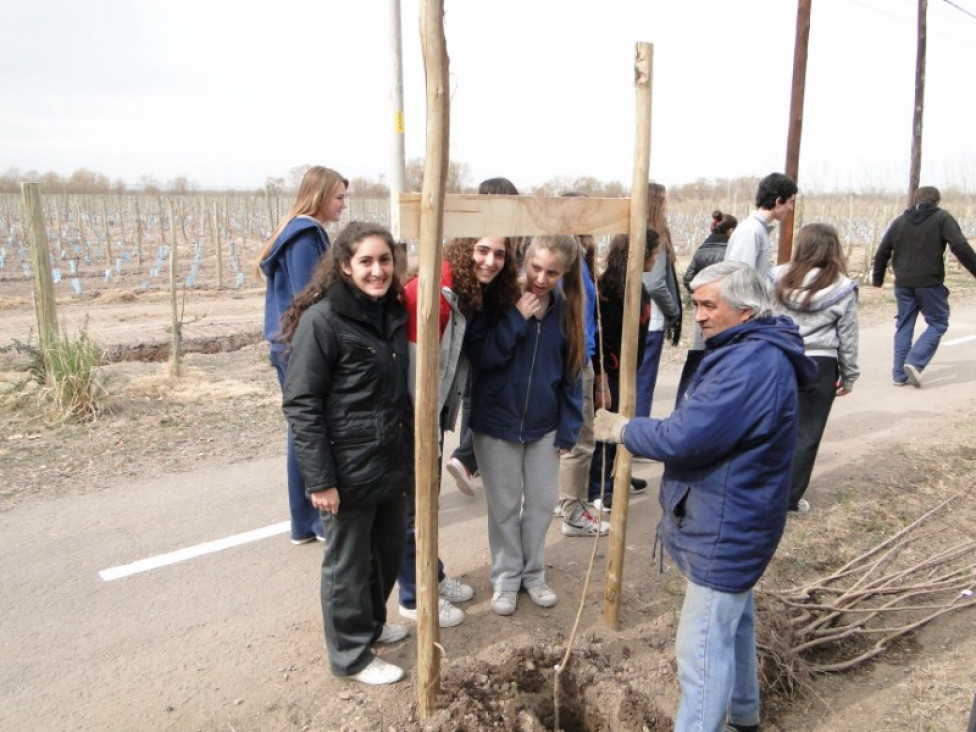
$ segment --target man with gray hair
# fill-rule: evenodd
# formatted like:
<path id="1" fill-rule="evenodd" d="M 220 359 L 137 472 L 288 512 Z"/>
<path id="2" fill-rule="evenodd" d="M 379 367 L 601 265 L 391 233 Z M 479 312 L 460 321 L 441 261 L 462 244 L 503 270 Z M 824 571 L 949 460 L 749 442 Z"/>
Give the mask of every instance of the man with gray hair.
<path id="1" fill-rule="evenodd" d="M 941 197 L 938 188 L 923 185 L 914 194 L 914 207 L 907 210 L 892 223 L 884 235 L 874 258 L 872 282 L 875 287 L 881 288 L 889 260 L 894 271 L 897 310 L 892 379 L 896 387 L 910 384 L 917 388 L 922 386 L 922 373 L 935 354 L 942 336 L 947 331 L 949 314 L 948 290 L 945 286 L 944 254 L 947 245 L 963 266 L 976 277 L 976 255 L 953 217 L 946 211 L 938 207 Z M 913 344 L 914 329 L 919 312 L 923 317 L 928 327 Z"/>
<path id="2" fill-rule="evenodd" d="M 656 535 L 688 582 L 678 629 L 676 651 L 682 696 L 675 721 L 676 732 L 713 732 L 727 728 L 743 731 L 759 729 L 759 695 L 752 588 L 763 574 L 778 545 L 786 523 L 792 462 L 797 432 L 797 389 L 815 378 L 816 364 L 806 356 L 797 327 L 786 317 L 774 317 L 765 287 L 754 269 L 742 263 L 725 261 L 703 269 L 691 282 L 695 319 L 704 334 L 706 353 L 675 411 L 666 419 L 634 418 L 599 410 L 594 425 L 596 439 L 621 443 L 635 455 L 653 458 L 665 463 L 659 494 L 663 514 Z"/>

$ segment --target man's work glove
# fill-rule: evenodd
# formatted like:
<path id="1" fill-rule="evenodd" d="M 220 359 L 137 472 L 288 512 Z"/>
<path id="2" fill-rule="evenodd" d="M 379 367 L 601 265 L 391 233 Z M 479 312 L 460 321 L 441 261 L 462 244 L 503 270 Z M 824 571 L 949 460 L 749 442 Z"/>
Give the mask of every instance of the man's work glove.
<path id="1" fill-rule="evenodd" d="M 594 422 L 594 440 L 602 442 L 617 443 L 621 442 L 624 429 L 630 420 L 619 413 L 611 412 L 605 409 L 598 409 L 595 415 Z"/>

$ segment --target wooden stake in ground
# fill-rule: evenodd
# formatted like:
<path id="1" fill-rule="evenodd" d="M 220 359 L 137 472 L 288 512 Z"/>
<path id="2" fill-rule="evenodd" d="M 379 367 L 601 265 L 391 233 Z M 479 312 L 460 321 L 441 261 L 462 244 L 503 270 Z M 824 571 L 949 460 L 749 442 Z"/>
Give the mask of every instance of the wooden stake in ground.
<path id="1" fill-rule="evenodd" d="M 637 43 L 635 63 L 636 123 L 635 149 L 629 224 L 630 234 L 624 312 L 621 335 L 619 402 L 618 412 L 629 418 L 633 417 L 636 404 L 636 387 L 638 324 L 640 313 L 641 288 L 647 225 L 651 128 L 653 45 L 649 43 Z M 619 628 L 620 595 L 626 542 L 626 525 L 629 502 L 629 487 L 631 472 L 631 454 L 621 445 L 616 454 L 614 488 L 614 510 L 612 514 L 607 575 L 604 593 L 604 611 L 607 622 L 614 630 Z M 667 256 L 666 252 L 659 252 L 657 256 Z"/>
<path id="2" fill-rule="evenodd" d="M 177 252 L 176 221 L 175 208 L 172 201 L 168 201 L 171 236 L 171 240 L 169 264 L 169 278 L 171 309 L 171 352 L 168 367 L 168 373 L 171 378 L 176 378 L 180 377 L 181 355 L 181 324 L 177 307 Z"/>
<path id="3" fill-rule="evenodd" d="M 805 81 L 808 52 L 812 0 L 799 0 L 798 6 L 789 127 L 788 134 L 785 173 L 795 181 L 798 181 L 798 171 L 805 91 Z M 794 228 L 794 212 L 790 211 L 780 230 L 777 263 L 788 263 L 791 259 Z"/>
<path id="4" fill-rule="evenodd" d="M 50 257 L 44 224 L 39 184 L 30 182 L 22 182 L 21 186 L 25 235 L 29 239 L 34 277 L 35 312 L 37 317 L 39 344 L 46 371 L 48 367 L 48 354 L 58 338 L 59 334 L 55 300 L 53 290 L 53 282 L 50 269 Z"/>
<path id="5" fill-rule="evenodd" d="M 134 208 L 136 223 L 136 252 L 138 268 L 141 272 L 143 265 L 143 230 L 139 204 L 139 197 L 134 197 Z"/>
<path id="6" fill-rule="evenodd" d="M 220 238 L 221 232 L 218 217 L 217 204 L 214 200 L 212 207 L 212 217 L 215 252 L 216 273 L 217 281 L 217 287 L 221 288 L 223 284 L 222 257 L 221 244 Z"/>
<path id="7" fill-rule="evenodd" d="M 437 571 L 438 548 L 439 468 L 438 441 L 439 306 L 444 195 L 447 175 L 449 132 L 448 60 L 443 24 L 443 0 L 426 0 L 421 6 L 421 36 L 426 75 L 427 123 L 426 165 L 421 198 L 417 320 L 418 324 L 416 401 L 415 405 L 416 539 L 418 632 L 417 643 L 418 669 L 417 687 L 419 716 L 422 720 L 434 714 L 440 683 L 440 658 L 436 652 L 439 639 Z"/>
<path id="8" fill-rule="evenodd" d="M 109 224 L 106 200 L 106 196 L 101 196 L 101 205 L 102 221 L 105 240 L 105 256 L 106 266 L 110 268 L 113 266 L 113 261 L 111 241 L 111 234 Z"/>

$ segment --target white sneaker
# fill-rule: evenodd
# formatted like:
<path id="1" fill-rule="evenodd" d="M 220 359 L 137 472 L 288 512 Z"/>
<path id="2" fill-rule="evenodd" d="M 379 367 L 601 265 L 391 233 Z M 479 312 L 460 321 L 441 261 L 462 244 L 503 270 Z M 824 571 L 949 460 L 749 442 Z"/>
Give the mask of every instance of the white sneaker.
<path id="1" fill-rule="evenodd" d="M 802 498 L 798 500 L 797 508 L 788 510 L 788 515 L 801 515 L 805 514 L 809 512 L 811 507 L 808 501 Z"/>
<path id="2" fill-rule="evenodd" d="M 570 537 L 593 536 L 597 534 L 603 536 L 608 534 L 610 529 L 610 523 L 598 519 L 591 514 L 585 508 L 581 507 L 576 512 L 575 510 L 570 518 L 564 519 L 561 529 L 561 533 L 565 536 Z"/>
<path id="3" fill-rule="evenodd" d="M 444 628 L 454 627 L 462 623 L 466 617 L 464 611 L 456 607 L 446 599 L 439 598 L 438 605 L 438 619 L 439 627 Z M 418 612 L 416 608 L 412 609 L 407 608 L 401 605 L 399 608 L 399 613 L 402 618 L 416 622 Z"/>
<path id="4" fill-rule="evenodd" d="M 370 685 L 381 685 L 393 683 L 400 681 L 405 676 L 405 671 L 400 667 L 382 660 L 378 657 L 374 657 L 372 661 L 361 671 L 348 677 L 349 679 L 361 682 Z"/>
<path id="5" fill-rule="evenodd" d="M 384 625 L 381 634 L 374 642 L 378 644 L 392 644 L 400 641 L 407 637 L 408 633 L 406 626 L 398 624 L 391 624 L 389 625 Z"/>
<path id="6" fill-rule="evenodd" d="M 470 585 L 464 584 L 453 578 L 446 577 L 438 583 L 438 591 L 439 597 L 452 603 L 466 602 L 472 599 L 474 594 L 474 590 Z"/>
<path id="7" fill-rule="evenodd" d="M 526 588 L 527 592 L 534 603 L 545 608 L 556 606 L 558 600 L 557 596 L 551 588 L 546 583 L 539 586 Z"/>
<path id="8" fill-rule="evenodd" d="M 611 513 L 611 507 L 606 507 L 601 499 L 597 498 L 591 504 L 599 511 L 603 513 Z"/>
<path id="9" fill-rule="evenodd" d="M 472 481 L 472 477 L 467 468 L 461 461 L 456 458 L 452 457 L 447 462 L 446 468 L 448 472 L 454 479 L 459 491 L 468 496 L 475 496 L 474 487 Z"/>
<path id="10" fill-rule="evenodd" d="M 513 591 L 499 591 L 494 593 L 491 605 L 492 611 L 499 615 L 506 616 L 514 614 L 517 602 L 517 592 Z"/>
<path id="11" fill-rule="evenodd" d="M 916 388 L 921 388 L 922 384 L 922 375 L 920 370 L 912 364 L 907 363 L 903 366 L 903 370 L 907 378 L 909 384 Z"/>

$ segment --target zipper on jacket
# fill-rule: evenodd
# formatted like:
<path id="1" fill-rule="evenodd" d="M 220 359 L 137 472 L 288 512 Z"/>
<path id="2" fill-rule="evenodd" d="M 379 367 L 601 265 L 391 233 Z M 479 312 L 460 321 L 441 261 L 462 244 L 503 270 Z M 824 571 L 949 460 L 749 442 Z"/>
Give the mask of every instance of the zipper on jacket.
<path id="1" fill-rule="evenodd" d="M 526 389 L 526 395 L 520 422 L 519 436 L 520 442 L 524 442 L 523 436 L 525 419 L 528 408 L 535 365 L 538 346 L 542 323 L 542 319 L 537 319 L 537 324 L 535 338 L 530 366 L 529 376 Z"/>

